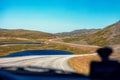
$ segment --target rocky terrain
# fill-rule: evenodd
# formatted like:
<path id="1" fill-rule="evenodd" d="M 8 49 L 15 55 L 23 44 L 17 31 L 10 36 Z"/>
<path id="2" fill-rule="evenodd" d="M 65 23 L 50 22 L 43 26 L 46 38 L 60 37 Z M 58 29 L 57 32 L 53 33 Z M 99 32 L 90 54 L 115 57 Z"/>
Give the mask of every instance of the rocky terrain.
<path id="1" fill-rule="evenodd" d="M 69 37 L 67 36 L 71 37 L 74 37 L 81 34 L 86 34 L 95 32 L 101 29 L 78 29 L 80 30 L 76 30 L 69 32 L 56 33 L 57 36 L 62 37 Z"/>
<path id="2" fill-rule="evenodd" d="M 85 42 L 83 43 L 79 43 L 81 44 L 85 44 L 94 45 L 101 46 L 112 45 L 116 45 L 120 44 L 120 21 L 117 22 L 104 28 L 93 33 L 79 35 L 73 38 L 64 38 L 63 41 L 66 42 L 74 43 L 75 42 Z"/>

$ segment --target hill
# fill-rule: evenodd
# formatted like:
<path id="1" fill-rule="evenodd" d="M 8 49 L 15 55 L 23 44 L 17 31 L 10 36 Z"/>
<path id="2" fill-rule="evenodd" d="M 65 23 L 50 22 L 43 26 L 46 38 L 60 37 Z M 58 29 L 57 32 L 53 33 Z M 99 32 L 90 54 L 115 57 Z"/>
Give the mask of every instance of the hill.
<path id="1" fill-rule="evenodd" d="M 6 55 L 10 53 L 21 51 L 28 50 L 35 50 L 48 49 L 63 50 L 73 52 L 75 54 L 83 54 L 90 53 L 95 51 L 96 47 L 94 49 L 90 47 L 91 48 L 87 47 L 85 49 L 82 45 L 82 47 L 77 45 L 77 46 L 74 45 L 61 42 L 58 41 L 55 35 L 48 33 L 38 31 L 24 30 L 20 29 L 14 30 L 10 30 L 6 29 L 8 30 L 0 30 L 0 46 L 1 50 L 0 51 L 0 55 Z M 9 43 L 24 42 L 40 42 L 44 43 L 40 45 L 38 44 L 39 45 L 35 44 L 26 44 L 22 45 L 24 44 L 20 45 L 22 44 L 18 44 L 12 45 L 7 43 L 11 42 Z"/>
<path id="2" fill-rule="evenodd" d="M 80 30 L 76 30 L 69 32 L 56 33 L 57 36 L 64 37 L 69 37 L 67 36 L 72 37 L 82 34 L 85 34 L 92 33 L 101 29 L 78 29 Z"/>
<path id="3" fill-rule="evenodd" d="M 55 35 L 48 33 L 39 31 L 25 30 L 21 29 L 11 30 L 7 29 L 7 30 L 2 29 L 4 30 L 0 30 L 0 41 L 5 40 L 18 41 L 18 42 L 21 41 L 25 41 L 35 39 L 52 39 L 56 37 Z"/>
<path id="4" fill-rule="evenodd" d="M 117 22 L 113 24 L 108 26 L 101 30 L 96 31 L 98 32 L 87 34 L 79 35 L 74 38 L 67 38 L 63 39 L 63 41 L 68 42 L 85 42 L 82 44 L 86 43 L 85 44 L 93 45 L 102 46 L 109 45 L 113 45 L 120 44 L 120 21 Z"/>

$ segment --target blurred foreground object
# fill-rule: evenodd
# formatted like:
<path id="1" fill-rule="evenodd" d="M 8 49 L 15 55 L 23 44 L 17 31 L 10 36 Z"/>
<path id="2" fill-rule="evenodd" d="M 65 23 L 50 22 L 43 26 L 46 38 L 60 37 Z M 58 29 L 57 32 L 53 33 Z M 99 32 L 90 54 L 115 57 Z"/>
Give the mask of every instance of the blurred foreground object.
<path id="1" fill-rule="evenodd" d="M 118 61 L 114 61 L 109 59 L 109 57 L 112 53 L 113 52 L 112 48 L 108 47 L 101 47 L 103 48 L 99 48 L 97 51 L 98 54 L 101 58 L 101 62 L 99 61 L 100 62 L 96 61 L 92 61 L 90 65 L 90 76 L 92 80 L 120 80 L 120 65 Z"/>

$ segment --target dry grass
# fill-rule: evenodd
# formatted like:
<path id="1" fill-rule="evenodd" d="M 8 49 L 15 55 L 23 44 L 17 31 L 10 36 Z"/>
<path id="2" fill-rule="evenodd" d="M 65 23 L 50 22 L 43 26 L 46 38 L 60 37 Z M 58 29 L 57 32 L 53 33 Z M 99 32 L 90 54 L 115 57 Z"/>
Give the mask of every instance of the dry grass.
<path id="1" fill-rule="evenodd" d="M 73 44 L 70 44 L 58 42 L 57 43 L 53 42 L 51 44 L 51 42 L 47 44 L 45 43 L 43 43 L 39 45 L 33 44 L 20 44 L 12 45 L 2 46 L 1 44 L 0 49 L 0 56 L 6 55 L 10 53 L 21 51 L 26 50 L 35 50 L 40 49 L 38 50 L 43 49 L 53 49 L 69 51 L 75 54 L 83 54 L 94 53 L 96 51 L 97 47 L 82 46 Z"/>
<path id="2" fill-rule="evenodd" d="M 99 47 L 100 46 L 87 45 L 82 45 L 69 43 L 62 42 L 56 41 L 51 41 L 51 43 L 61 45 L 63 45 L 63 47 L 66 46 L 70 47 L 75 50 L 72 52 L 75 54 L 84 54 L 95 53 L 96 51 Z M 69 51 L 69 50 L 68 49 L 68 51 Z"/>
<path id="3" fill-rule="evenodd" d="M 68 62 L 70 66 L 78 72 L 85 74 L 88 74 L 89 72 L 89 65 L 91 61 L 96 60 L 94 61 L 99 60 L 100 60 L 98 56 L 94 55 L 89 55 L 91 56 L 84 56 L 74 57 L 70 59 L 69 60 Z"/>
<path id="4" fill-rule="evenodd" d="M 38 45 L 34 44 L 18 44 L 14 45 L 0 46 L 0 56 L 6 55 L 11 53 L 25 50 L 36 50 L 40 49 L 38 50 L 45 49 L 49 49 L 62 50 L 69 51 L 75 54 L 82 54 L 91 53 L 96 50 L 92 49 L 87 48 L 89 49 L 86 48 L 86 49 L 83 47 L 70 46 L 65 44 L 62 44 L 58 43 L 60 44 L 56 43 L 50 43 L 48 44 L 42 44 Z"/>
<path id="5" fill-rule="evenodd" d="M 74 57 L 70 59 L 69 60 L 68 62 L 71 67 L 78 72 L 84 74 L 89 74 L 90 67 L 89 66 L 91 61 L 100 61 L 100 58 L 96 55 L 92 55 L 88 56 L 84 56 Z M 113 56 L 112 54 L 110 58 L 114 59 L 118 59 L 120 62 L 120 54 L 114 53 Z"/>

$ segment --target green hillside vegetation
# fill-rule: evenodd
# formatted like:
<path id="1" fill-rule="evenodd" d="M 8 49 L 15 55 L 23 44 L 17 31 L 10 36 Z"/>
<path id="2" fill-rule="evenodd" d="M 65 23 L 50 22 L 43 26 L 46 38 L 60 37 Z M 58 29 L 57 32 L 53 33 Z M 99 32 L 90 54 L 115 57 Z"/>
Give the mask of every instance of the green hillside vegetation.
<path id="1" fill-rule="evenodd" d="M 86 48 L 87 49 L 79 48 L 71 47 L 67 45 L 62 44 L 50 43 L 48 44 L 23 44 L 25 45 L 21 44 L 14 45 L 4 46 L 0 46 L 0 55 L 3 56 L 1 55 L 6 55 L 11 53 L 25 50 L 37 50 L 48 49 L 52 49 L 61 50 L 70 51 L 74 53 L 75 54 L 82 54 L 91 53 L 91 50 Z"/>
<path id="2" fill-rule="evenodd" d="M 33 40 L 21 40 L 13 38 L 7 38 L 5 39 L 0 39 L 0 44 L 8 42 L 12 42 L 10 43 L 15 42 L 28 42 Z"/>
<path id="3" fill-rule="evenodd" d="M 71 42 L 83 40 L 87 37 L 87 34 L 83 34 L 75 37 L 70 38 L 72 37 L 66 38 L 64 38 L 63 41 L 66 42 Z"/>
<path id="4" fill-rule="evenodd" d="M 30 50 L 43 49 L 54 49 L 70 51 L 74 53 L 75 54 L 93 53 L 96 50 L 80 47 L 76 47 L 58 43 L 48 43 L 49 41 L 49 39 L 53 39 L 57 37 L 55 35 L 43 32 L 36 31 L 24 30 L 0 30 L 0 44 L 2 44 L 6 42 L 41 42 L 44 44 L 35 45 L 37 44 L 23 44 L 9 45 L 5 46 L 0 45 L 0 55 L 5 55 L 10 53 L 15 52 L 26 50 Z M 81 34 L 73 37 L 69 36 L 65 38 L 65 37 L 59 39 L 63 39 L 60 41 L 69 42 L 67 43 L 72 43 L 77 41 L 80 42 L 84 42 L 88 44 L 89 45 L 93 45 L 102 46 L 111 45 L 120 44 L 120 21 L 116 23 L 106 27 L 107 28 L 105 28 L 101 30 L 96 31 L 98 32 L 94 32 L 87 34 Z"/>
<path id="5" fill-rule="evenodd" d="M 103 46 L 107 45 L 111 45 L 120 44 L 119 40 L 120 42 L 120 32 L 119 31 L 120 25 L 117 24 L 120 24 L 120 22 L 118 22 L 116 23 L 111 25 L 107 27 L 102 30 L 99 31 L 93 34 L 88 35 L 88 37 L 86 37 L 86 42 L 87 40 L 88 44 L 95 45 Z"/>
<path id="6" fill-rule="evenodd" d="M 56 37 L 52 34 L 47 33 L 38 31 L 34 31 L 26 30 L 19 29 L 17 30 L 0 30 L 0 37 L 10 37 L 21 38 L 34 39 L 42 39 L 40 38 L 45 39 L 54 38 Z"/>
<path id="7" fill-rule="evenodd" d="M 87 43 L 91 45 L 95 45 L 102 46 L 109 45 L 109 39 L 108 41 L 110 33 L 109 32 L 108 30 L 110 29 L 108 28 L 101 30 L 93 34 L 86 35 L 88 36 L 85 38 L 85 41 L 87 41 Z"/>
<path id="8" fill-rule="evenodd" d="M 79 41 L 83 40 L 90 45 L 94 45 L 101 46 L 111 45 L 120 44 L 120 21 L 116 23 L 106 27 L 107 28 L 105 28 L 94 33 L 89 34 L 85 34 L 77 36 L 73 38 L 64 38 L 63 41 L 66 42 L 72 42 Z"/>
<path id="9" fill-rule="evenodd" d="M 77 30 L 76 30 L 69 32 L 56 33 L 55 35 L 59 36 L 60 37 L 65 37 L 70 36 L 68 37 L 73 37 L 77 36 L 81 34 L 86 34 L 95 32 L 101 29 L 79 29 Z"/>
<path id="10" fill-rule="evenodd" d="M 43 32 L 34 31 L 24 30 L 0 30 L 0 53 L 1 57 L 3 55 L 5 55 L 15 52 L 27 50 L 35 50 L 50 49 L 54 49 L 61 50 L 70 51 L 74 53 L 75 54 L 79 54 L 90 53 L 90 52 L 89 48 L 88 50 L 85 50 L 81 48 L 70 47 L 70 46 L 62 44 L 52 43 L 46 44 L 46 41 L 47 43 L 49 39 L 52 39 L 57 37 L 52 34 L 47 33 Z M 42 44 L 17 44 L 11 45 L 7 44 L 7 43 L 11 42 L 9 43 L 20 42 L 42 42 Z M 7 45 L 2 45 L 2 44 L 6 44 Z"/>

